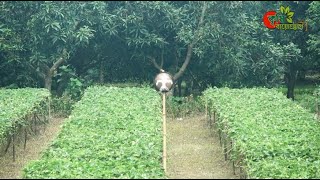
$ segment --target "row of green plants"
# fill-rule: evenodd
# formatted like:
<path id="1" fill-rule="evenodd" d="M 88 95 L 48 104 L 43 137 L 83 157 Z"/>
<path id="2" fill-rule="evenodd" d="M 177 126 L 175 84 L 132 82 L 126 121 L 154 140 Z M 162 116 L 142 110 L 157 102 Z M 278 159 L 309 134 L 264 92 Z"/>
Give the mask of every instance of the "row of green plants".
<path id="1" fill-rule="evenodd" d="M 315 103 L 316 114 L 317 118 L 319 118 L 320 120 L 320 84 L 315 90 L 313 93 L 313 94 L 315 97 L 316 98 Z"/>
<path id="2" fill-rule="evenodd" d="M 132 178 L 161 178 L 165 177 L 162 165 L 162 138 L 161 97 L 154 89 L 148 88 L 129 87 L 125 88 L 100 86 L 91 86 L 86 89 L 82 99 L 75 104 L 71 114 L 64 124 L 61 131 L 57 137 L 43 153 L 40 159 L 32 162 L 23 169 L 23 178 Z"/>
<path id="3" fill-rule="evenodd" d="M 84 90 L 89 86 L 99 85 L 101 85 L 96 83 L 96 84 L 88 82 L 84 83 L 84 79 L 70 78 L 70 82 L 67 86 L 63 93 L 60 95 L 56 93 L 52 93 L 51 104 L 51 110 L 52 114 L 56 117 L 61 117 L 66 118 L 71 114 L 73 107 L 74 109 L 73 105 L 82 98 Z M 103 84 L 104 86 L 111 87 L 152 87 L 152 85 L 151 85 L 146 82 L 140 83 L 133 83 L 127 82 L 125 83 L 107 83 Z"/>
<path id="4" fill-rule="evenodd" d="M 50 94 L 48 90 L 40 88 L 39 89 L 35 88 L 22 88 L 18 89 L 0 89 L 0 140 L 1 144 L 7 137 L 13 134 L 17 126 L 24 126 L 28 125 L 30 119 L 35 113 L 40 114 L 47 113 Z"/>
<path id="5" fill-rule="evenodd" d="M 312 85 L 298 85 L 294 90 L 295 99 L 294 102 L 305 108 L 312 113 L 317 113 L 317 106 L 319 101 L 318 101 L 320 96 L 318 95 L 319 93 L 320 86 Z M 278 91 L 283 93 L 286 97 L 287 89 L 288 88 L 283 87 L 282 88 L 278 88 Z"/>
<path id="6" fill-rule="evenodd" d="M 218 131 L 224 149 L 226 160 L 229 159 L 244 172 L 241 177 L 254 178 L 320 178 L 320 133 L 320 127 L 319 122 L 315 119 L 313 114 L 287 98 L 280 92 L 274 89 L 258 88 L 246 89 L 210 88 L 203 92 L 203 100 L 206 104 L 209 120 L 213 122 Z"/>

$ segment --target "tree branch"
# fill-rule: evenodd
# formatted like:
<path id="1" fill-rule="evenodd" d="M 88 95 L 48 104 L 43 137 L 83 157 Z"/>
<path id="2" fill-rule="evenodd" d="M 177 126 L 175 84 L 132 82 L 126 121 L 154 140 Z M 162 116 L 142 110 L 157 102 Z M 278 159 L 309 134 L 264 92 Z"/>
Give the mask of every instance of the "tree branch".
<path id="1" fill-rule="evenodd" d="M 37 68 L 32 64 L 30 62 L 29 67 L 34 70 L 34 73 L 38 76 L 43 79 L 45 79 L 46 74 L 49 70 L 50 69 L 47 65 L 42 63 L 40 65 L 39 63 L 39 69 L 42 70 L 42 71 L 37 70 L 38 68 Z"/>
<path id="2" fill-rule="evenodd" d="M 163 58 L 164 53 L 164 49 L 162 49 L 161 58 L 161 62 L 160 67 L 162 68 L 163 67 L 164 57 Z"/>
<path id="3" fill-rule="evenodd" d="M 161 66 L 159 66 L 154 57 L 148 56 L 147 57 L 159 71 L 162 69 L 162 64 L 161 62 Z"/>
<path id="4" fill-rule="evenodd" d="M 201 15 L 198 26 L 196 31 L 195 36 L 192 42 L 188 46 L 186 58 L 183 64 L 177 73 L 174 75 L 173 80 L 175 81 L 181 77 L 186 69 L 191 59 L 192 54 L 192 50 L 194 46 L 199 39 L 199 31 L 203 23 L 206 10 L 207 6 L 206 2 L 203 2 L 202 12 Z"/>
<path id="5" fill-rule="evenodd" d="M 188 65 L 191 59 L 192 53 L 193 44 L 189 44 L 191 45 L 188 45 L 187 55 L 185 60 L 183 64 L 177 73 L 174 75 L 173 80 L 175 81 L 180 78 L 186 69 L 186 68 Z"/>
<path id="6" fill-rule="evenodd" d="M 204 3 L 202 9 L 202 11 L 198 26 L 196 32 L 195 36 L 192 42 L 192 46 L 194 46 L 199 39 L 198 40 L 200 32 L 201 31 L 199 31 L 203 23 L 206 9 L 207 9 L 207 5 L 206 2 L 202 2 Z"/>
<path id="7" fill-rule="evenodd" d="M 63 49 L 63 52 L 62 57 L 59 58 L 53 65 L 49 70 L 48 73 L 48 75 L 52 77 L 54 72 L 54 70 L 55 72 L 57 68 L 65 61 L 66 55 L 67 54 L 66 49 Z"/>

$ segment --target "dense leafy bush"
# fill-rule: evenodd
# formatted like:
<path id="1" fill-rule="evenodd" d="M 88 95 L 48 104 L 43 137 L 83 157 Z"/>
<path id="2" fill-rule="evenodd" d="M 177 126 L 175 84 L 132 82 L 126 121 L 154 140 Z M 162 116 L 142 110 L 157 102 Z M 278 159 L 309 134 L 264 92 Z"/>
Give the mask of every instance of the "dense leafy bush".
<path id="1" fill-rule="evenodd" d="M 318 99 L 320 96 L 320 85 L 314 90 L 313 95 L 316 96 Z"/>
<path id="2" fill-rule="evenodd" d="M 205 91 L 203 97 L 205 101 L 209 103 L 209 109 L 211 113 L 215 112 L 217 118 L 215 119 L 218 129 L 224 133 L 232 142 L 231 154 L 232 161 L 240 161 L 244 162 L 246 171 L 249 178 L 320 178 L 320 158 L 319 154 L 320 150 L 320 129 L 319 122 L 314 119 L 314 116 L 305 109 L 288 99 L 276 90 L 261 88 L 246 89 L 210 88 Z"/>
<path id="3" fill-rule="evenodd" d="M 311 86 L 297 86 L 294 90 L 295 99 L 294 102 L 305 108 L 309 111 L 313 113 L 317 112 L 316 111 L 316 105 L 315 107 L 316 100 L 316 96 L 317 88 L 313 85 Z M 284 96 L 286 96 L 287 90 L 287 88 L 281 87 L 283 88 L 278 88 L 278 91 L 283 93 Z"/>
<path id="4" fill-rule="evenodd" d="M 193 97 L 193 95 L 189 95 L 191 96 L 180 97 L 176 96 L 169 96 L 167 99 L 167 108 L 168 114 L 174 117 L 175 119 L 175 117 L 179 118 L 198 113 L 203 110 L 202 104 L 201 100 L 197 97 Z"/>
<path id="5" fill-rule="evenodd" d="M 315 96 L 311 94 L 297 94 L 295 97 L 295 102 L 301 106 L 307 109 L 309 112 L 314 113 L 316 112 L 316 105 L 315 107 L 316 101 L 316 96 Z"/>
<path id="6" fill-rule="evenodd" d="M 53 96 L 51 101 L 52 113 L 55 115 L 53 116 L 62 117 L 67 117 L 71 114 L 73 107 L 73 106 L 77 101 L 73 99 L 72 98 L 72 97 L 66 94 L 64 94 L 60 97 L 56 96 Z"/>
<path id="7" fill-rule="evenodd" d="M 73 111 L 58 136 L 47 150 L 43 154 L 42 158 L 29 164 L 24 170 L 24 177 L 27 178 L 164 178 L 164 172 L 161 164 L 162 154 L 161 98 L 154 89 L 148 88 L 126 88 L 95 86 L 90 87 L 86 90 L 82 99 L 76 103 Z"/>
<path id="8" fill-rule="evenodd" d="M 19 89 L 0 89 L 0 141 L 4 140 L 8 134 L 12 134 L 14 129 L 18 125 L 25 125 L 26 123 L 27 116 L 31 115 L 37 111 L 41 111 L 44 108 L 49 108 L 47 107 L 43 107 L 43 102 L 47 101 L 50 95 L 49 91 L 46 89 L 24 88 Z"/>

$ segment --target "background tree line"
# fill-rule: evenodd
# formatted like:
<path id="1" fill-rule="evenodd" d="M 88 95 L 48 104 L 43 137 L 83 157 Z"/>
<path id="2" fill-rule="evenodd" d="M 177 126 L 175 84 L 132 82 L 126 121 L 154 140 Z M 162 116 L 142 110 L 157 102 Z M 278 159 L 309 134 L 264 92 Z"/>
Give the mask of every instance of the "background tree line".
<path id="1" fill-rule="evenodd" d="M 201 91 L 209 86 L 249 87 L 258 86 L 273 87 L 286 84 L 288 88 L 287 98 L 294 98 L 293 90 L 298 76 L 302 77 L 308 71 L 320 72 L 320 30 L 320 3 L 315 1 L 294 1 L 240 2 L 236 1 L 216 2 L 170 1 L 142 2 L 138 1 L 82 2 L 65 1 L 61 2 L 48 1 L 44 2 L 32 1 L 2 1 L 0 5 L 0 87 L 45 87 L 57 95 L 67 91 L 72 92 L 96 83 L 111 83 L 124 82 L 151 83 L 161 67 L 175 76 L 177 91 L 174 93 L 181 96 L 181 85 L 183 81 L 189 88 L 184 93 L 190 93 L 196 90 Z M 290 30 L 285 31 L 268 29 L 263 25 L 262 18 L 264 13 L 270 10 L 279 10 L 280 5 L 287 6 L 294 12 L 293 21 L 302 19 L 308 22 L 308 31 Z"/>

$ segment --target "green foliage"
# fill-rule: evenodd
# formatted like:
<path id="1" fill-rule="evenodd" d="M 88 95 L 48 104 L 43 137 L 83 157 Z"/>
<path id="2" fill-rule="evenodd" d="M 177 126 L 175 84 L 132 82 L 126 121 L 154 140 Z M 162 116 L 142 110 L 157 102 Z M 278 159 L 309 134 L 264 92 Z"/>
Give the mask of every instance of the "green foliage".
<path id="1" fill-rule="evenodd" d="M 65 91 L 66 94 L 71 96 L 72 99 L 80 100 L 82 96 L 83 83 L 78 79 L 76 78 L 70 78 L 70 81 L 68 85 L 66 90 Z"/>
<path id="2" fill-rule="evenodd" d="M 307 12 L 308 14 L 308 22 L 311 28 L 312 34 L 309 35 L 310 39 L 308 41 L 309 49 L 317 52 L 319 56 L 320 50 L 319 46 L 320 44 L 320 38 L 319 27 L 318 23 L 320 19 L 319 15 L 320 13 L 320 2 L 316 1 L 313 1 L 310 5 Z"/>
<path id="3" fill-rule="evenodd" d="M 174 117 L 184 117 L 191 114 L 195 114 L 199 112 L 203 109 L 202 103 L 200 98 L 196 97 L 192 97 L 194 96 L 192 95 L 184 97 L 173 96 L 169 96 L 166 102 L 167 104 L 169 116 L 170 115 Z"/>
<path id="4" fill-rule="evenodd" d="M 16 37 L 16 33 L 11 29 L 10 29 L 4 24 L 0 24 L 0 49 L 2 52 L 6 52 L 6 53 L 14 51 L 18 51 L 22 50 L 21 43 L 19 37 Z"/>
<path id="5" fill-rule="evenodd" d="M 299 104 L 301 106 L 305 108 L 309 111 L 313 113 L 317 112 L 316 111 L 316 106 L 315 108 L 316 101 L 316 97 L 314 95 L 306 93 L 302 93 L 304 94 L 296 94 L 295 98 L 295 102 Z"/>
<path id="6" fill-rule="evenodd" d="M 44 89 L 26 88 L 19 89 L 0 89 L 0 141 L 2 141 L 6 138 L 7 134 L 11 134 L 14 133 L 14 128 L 18 125 L 24 125 L 27 123 L 25 119 L 29 115 L 35 112 L 48 107 L 42 107 L 42 103 L 49 100 L 48 99 L 50 95 L 48 90 Z"/>
<path id="7" fill-rule="evenodd" d="M 79 78 L 75 72 L 75 69 L 67 65 L 67 66 L 64 65 L 59 68 L 59 73 L 56 74 L 55 77 L 57 80 L 57 86 L 64 92 L 57 92 L 57 94 L 62 94 L 62 96 L 70 96 L 71 99 L 77 101 L 81 99 L 83 92 L 84 88 L 92 84 L 87 83 L 83 83 L 85 80 L 81 78 Z"/>
<path id="8" fill-rule="evenodd" d="M 163 178 L 164 174 L 161 164 L 162 153 L 161 110 L 161 99 L 155 90 L 148 88 L 122 88 L 114 87 L 94 86 L 88 88 L 85 92 L 83 98 L 77 103 L 69 118 L 63 126 L 62 130 L 58 136 L 47 150 L 43 154 L 42 158 L 29 164 L 24 170 L 24 177 L 27 178 L 128 178 Z"/>
<path id="9" fill-rule="evenodd" d="M 315 113 L 316 111 L 316 105 L 317 95 L 316 97 L 317 88 L 314 86 L 307 86 L 303 85 L 303 86 L 298 85 L 295 89 L 294 91 L 295 93 L 295 101 L 293 101 L 306 109 L 312 113 Z M 287 88 L 278 88 L 278 91 L 283 93 L 283 95 L 286 95 Z"/>
<path id="10" fill-rule="evenodd" d="M 320 84 L 314 91 L 313 96 L 314 94 L 316 100 L 316 104 L 319 108 L 320 106 Z M 317 110 L 320 111 L 320 109 Z"/>
<path id="11" fill-rule="evenodd" d="M 318 85 L 318 87 L 314 90 L 313 95 L 318 96 L 320 96 L 320 85 Z"/>
<path id="12" fill-rule="evenodd" d="M 274 87 L 283 83 L 283 74 L 288 72 L 288 64 L 295 64 L 294 69 L 319 69 L 318 37 L 319 33 L 316 22 L 319 22 L 319 2 L 279 2 L 275 3 L 267 2 L 195 2 L 191 1 L 181 2 L 168 1 L 158 2 L 122 2 L 118 1 L 98 2 L 59 2 L 45 1 L 23 2 L 14 1 L 0 3 L 1 15 L 0 20 L 0 85 L 4 86 L 14 84 L 20 87 L 26 86 L 43 87 L 44 81 L 52 64 L 63 58 L 64 66 L 74 67 L 78 80 L 86 86 L 94 83 L 111 82 L 115 81 L 122 82 L 133 76 L 138 81 L 150 81 L 158 71 L 147 57 L 153 56 L 159 65 L 162 60 L 164 70 L 170 69 L 175 74 L 186 58 L 187 48 L 190 43 L 194 42 L 191 61 L 185 72 L 191 74 L 203 88 L 208 85 L 238 87 L 248 87 L 259 86 Z M 298 31 L 284 31 L 267 29 L 261 21 L 264 13 L 271 9 L 275 9 L 286 14 L 286 18 L 291 19 L 293 23 L 298 19 L 305 19 L 308 23 L 310 32 Z M 202 25 L 198 22 L 205 4 L 207 8 Z M 76 80 L 72 80 L 70 86 L 77 84 Z M 69 80 L 68 75 L 63 73 L 63 78 Z M 60 86 L 54 86 L 54 90 L 60 90 Z"/>
<path id="13" fill-rule="evenodd" d="M 61 97 L 57 96 L 53 96 L 51 100 L 52 115 L 53 114 L 59 117 L 67 117 L 71 114 L 73 107 L 73 106 L 76 102 L 76 100 L 72 99 L 69 95 L 63 94 Z"/>
<path id="14" fill-rule="evenodd" d="M 217 127 L 231 139 L 233 143 L 232 154 L 232 159 L 241 161 L 245 163 L 245 168 L 249 178 L 319 178 L 320 172 L 319 165 L 320 159 L 319 155 L 320 147 L 319 140 L 320 136 L 318 132 L 320 131 L 319 122 L 314 119 L 313 115 L 303 108 L 273 89 L 258 88 L 248 89 L 208 88 L 203 95 L 203 100 L 209 102 L 209 107 L 210 112 L 217 112 Z"/>
<path id="15" fill-rule="evenodd" d="M 128 80 L 128 81 L 122 83 L 118 82 L 120 83 L 106 83 L 105 86 L 110 87 L 143 87 L 148 88 L 148 87 L 150 88 L 154 85 L 147 82 L 140 83 L 136 83 L 138 82 Z"/>

